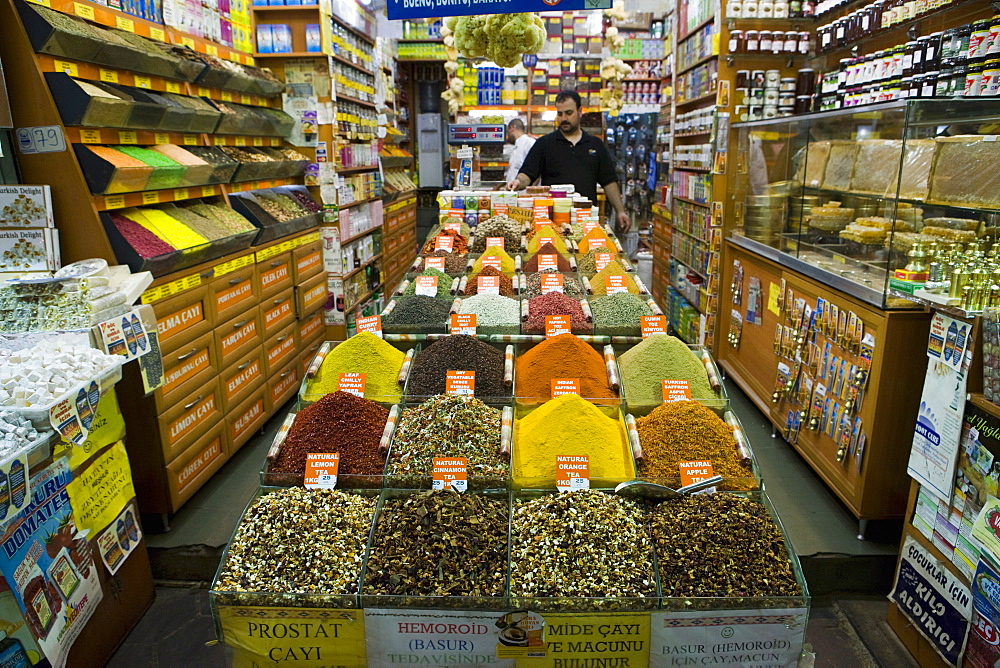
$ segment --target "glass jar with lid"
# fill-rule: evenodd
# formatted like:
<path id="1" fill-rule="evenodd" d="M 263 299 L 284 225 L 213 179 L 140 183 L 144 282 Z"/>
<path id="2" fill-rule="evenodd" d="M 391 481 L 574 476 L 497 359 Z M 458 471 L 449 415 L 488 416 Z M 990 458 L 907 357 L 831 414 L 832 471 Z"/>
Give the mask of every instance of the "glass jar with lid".
<path id="1" fill-rule="evenodd" d="M 743 18 L 758 18 L 758 4 L 757 0 L 744 0 L 742 10 Z"/>
<path id="2" fill-rule="evenodd" d="M 986 51 L 988 47 L 986 43 L 987 38 L 990 32 L 990 22 L 987 18 L 973 23 L 971 27 L 967 56 L 970 61 L 987 55 Z"/>
<path id="3" fill-rule="evenodd" d="M 941 45 L 943 33 L 939 31 L 930 34 L 924 48 L 923 57 L 924 72 L 938 71 L 941 64 Z"/>
<path id="4" fill-rule="evenodd" d="M 746 52 L 745 38 L 743 30 L 734 30 L 729 33 L 728 50 L 728 54 L 741 54 Z"/>
<path id="5" fill-rule="evenodd" d="M 786 32 L 783 47 L 783 51 L 786 53 L 796 53 L 798 46 L 798 34 L 795 30 Z"/>
<path id="6" fill-rule="evenodd" d="M 810 33 L 807 31 L 801 31 L 798 35 L 798 45 L 797 50 L 800 55 L 808 55 L 810 48 Z"/>
<path id="7" fill-rule="evenodd" d="M 753 30 L 747 30 L 745 33 L 745 49 L 746 53 L 755 53 L 759 51 L 760 37 L 759 31 Z"/>
<path id="8" fill-rule="evenodd" d="M 917 51 L 918 47 L 918 43 L 915 39 L 906 43 L 903 48 L 902 67 L 902 76 L 907 77 L 911 77 L 915 73 L 914 66 L 914 55 Z"/>
<path id="9" fill-rule="evenodd" d="M 771 30 L 761 30 L 759 34 L 759 51 L 764 52 L 771 52 L 773 47 L 773 36 Z"/>
<path id="10" fill-rule="evenodd" d="M 774 3 L 774 18 L 789 18 L 789 3 L 785 0 L 776 0 Z"/>

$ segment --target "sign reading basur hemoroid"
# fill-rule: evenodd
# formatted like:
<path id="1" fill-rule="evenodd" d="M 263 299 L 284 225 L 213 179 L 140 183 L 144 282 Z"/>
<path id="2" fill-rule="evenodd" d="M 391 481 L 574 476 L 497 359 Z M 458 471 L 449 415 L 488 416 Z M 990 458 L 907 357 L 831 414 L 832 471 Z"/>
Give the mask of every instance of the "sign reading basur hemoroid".
<path id="1" fill-rule="evenodd" d="M 524 12 L 562 11 L 607 9 L 611 7 L 611 0 L 487 0 L 476 2 L 469 0 L 388 0 L 387 11 L 389 20 L 452 16 L 495 14 L 506 14 Z"/>
<path id="2" fill-rule="evenodd" d="M 949 665 L 956 665 L 965 643 L 971 611 L 972 596 L 969 588 L 911 536 L 907 536 L 901 553 L 896 580 L 890 598 Z"/>

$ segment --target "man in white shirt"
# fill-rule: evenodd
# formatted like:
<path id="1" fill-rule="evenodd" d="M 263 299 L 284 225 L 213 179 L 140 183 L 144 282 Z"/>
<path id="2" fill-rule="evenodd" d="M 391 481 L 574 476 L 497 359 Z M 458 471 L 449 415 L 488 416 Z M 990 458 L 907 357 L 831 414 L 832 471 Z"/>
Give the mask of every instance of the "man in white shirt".
<path id="1" fill-rule="evenodd" d="M 524 124 L 519 118 L 514 118 L 508 123 L 507 130 L 508 140 L 514 144 L 514 148 L 511 152 L 508 164 L 508 169 L 506 175 L 508 182 L 516 178 L 530 149 L 531 149 L 536 140 L 526 134 Z"/>

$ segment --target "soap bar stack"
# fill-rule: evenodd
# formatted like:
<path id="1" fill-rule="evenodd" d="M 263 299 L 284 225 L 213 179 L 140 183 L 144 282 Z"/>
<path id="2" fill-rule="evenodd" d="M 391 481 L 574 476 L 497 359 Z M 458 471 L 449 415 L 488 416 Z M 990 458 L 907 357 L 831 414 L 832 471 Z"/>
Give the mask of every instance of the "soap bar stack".
<path id="1" fill-rule="evenodd" d="M 14 352 L 0 360 L 0 405 L 21 408 L 28 408 L 47 405 L 69 391 L 82 384 L 96 379 L 106 371 L 120 364 L 122 357 L 106 355 L 89 346 L 60 339 L 44 341 L 31 348 Z"/>
<path id="2" fill-rule="evenodd" d="M 5 459 L 27 445 L 39 439 L 39 433 L 32 425 L 30 421 L 12 411 L 1 411 L 0 416 L 0 460 Z"/>

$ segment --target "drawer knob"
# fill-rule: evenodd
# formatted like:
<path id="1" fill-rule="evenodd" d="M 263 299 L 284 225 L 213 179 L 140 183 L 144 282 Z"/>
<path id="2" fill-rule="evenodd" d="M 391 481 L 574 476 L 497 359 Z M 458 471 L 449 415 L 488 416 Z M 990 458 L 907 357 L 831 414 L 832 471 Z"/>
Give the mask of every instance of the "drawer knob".
<path id="1" fill-rule="evenodd" d="M 193 348 L 191 351 L 183 355 L 178 356 L 177 359 L 178 362 L 184 361 L 192 356 L 197 352 L 197 348 Z"/>
<path id="2" fill-rule="evenodd" d="M 246 319 L 244 320 L 234 324 L 233 326 L 234 330 L 242 327 L 248 323 L 250 319 Z"/>
<path id="3" fill-rule="evenodd" d="M 187 404 L 182 407 L 186 410 L 188 410 L 192 408 L 196 405 L 203 399 L 203 395 L 199 395 L 196 399 L 191 402 Z"/>

